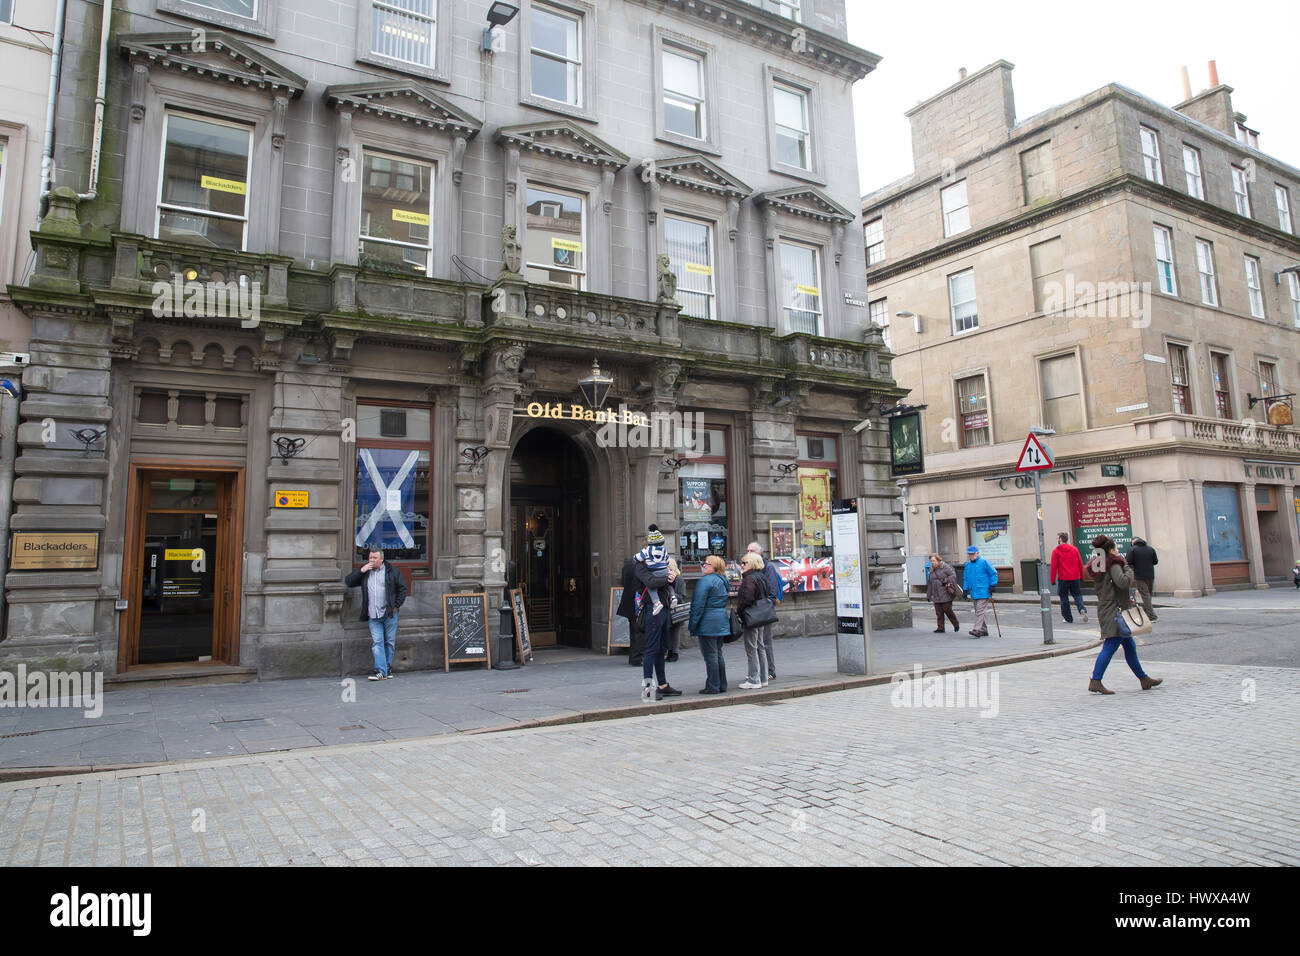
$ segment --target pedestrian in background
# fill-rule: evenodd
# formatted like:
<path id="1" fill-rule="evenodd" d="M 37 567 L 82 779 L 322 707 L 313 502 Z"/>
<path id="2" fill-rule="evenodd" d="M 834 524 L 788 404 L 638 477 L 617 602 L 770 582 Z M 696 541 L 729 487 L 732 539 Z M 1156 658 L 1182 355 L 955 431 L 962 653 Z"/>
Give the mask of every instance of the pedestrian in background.
<path id="1" fill-rule="evenodd" d="M 637 614 L 645 633 L 645 640 L 642 658 L 643 677 L 642 682 L 642 699 L 660 700 L 667 696 L 678 696 L 682 692 L 670 686 L 665 673 L 665 662 L 671 622 L 669 613 L 664 610 L 654 614 L 656 604 L 661 608 L 672 601 L 672 586 L 677 576 L 665 561 L 661 567 L 649 567 L 645 561 L 636 561 L 633 573 L 640 588 L 636 598 Z M 651 525 L 646 539 L 649 546 L 662 545 L 665 538 L 655 525 Z M 652 590 L 657 598 L 657 603 L 651 600 Z M 652 683 L 652 678 L 657 679 L 657 686 Z"/>
<path id="2" fill-rule="evenodd" d="M 687 625 L 687 617 L 681 615 L 686 611 L 687 596 L 684 579 L 681 575 L 680 567 L 674 556 L 668 556 L 667 564 L 673 576 L 672 589 L 673 599 L 670 605 L 670 627 L 666 661 L 670 663 L 678 661 L 682 633 Z"/>
<path id="3" fill-rule="evenodd" d="M 969 633 L 974 639 L 987 636 L 988 632 L 985 618 L 990 606 L 990 601 L 996 587 L 998 577 L 997 572 L 989 562 L 981 557 L 978 546 L 972 545 L 967 549 L 968 560 L 963 569 L 962 587 L 972 601 L 975 618 L 974 626 Z"/>
<path id="4" fill-rule="evenodd" d="M 1128 564 L 1132 567 L 1137 590 L 1142 599 L 1145 612 L 1152 622 L 1158 619 L 1153 607 L 1152 598 L 1154 587 L 1154 568 L 1158 563 L 1158 553 L 1141 538 L 1135 538 L 1132 546 L 1125 557 Z"/>
<path id="5" fill-rule="evenodd" d="M 698 638 L 706 669 L 706 685 L 698 693 L 705 694 L 726 693 L 727 683 L 724 656 L 725 639 L 731 634 L 727 606 L 729 596 L 729 584 L 725 575 L 725 563 L 720 556 L 708 555 L 704 562 L 709 571 L 696 583 L 691 602 L 689 632 Z"/>
<path id="6" fill-rule="evenodd" d="M 635 574 L 636 563 L 633 557 L 629 557 L 625 560 L 621 573 L 620 580 L 622 588 L 622 595 L 616 613 L 629 621 L 629 651 L 627 663 L 632 666 L 641 666 L 644 644 L 644 631 L 641 625 L 636 597 L 640 590 Z M 644 538 L 639 543 L 644 544 Z"/>
<path id="7" fill-rule="evenodd" d="M 779 605 L 783 598 L 784 583 L 774 561 L 764 560 L 763 572 L 768 591 L 768 596 L 772 597 L 775 605 Z M 768 681 L 775 680 L 776 676 L 775 671 L 773 636 L 775 622 L 762 626 L 762 646 L 766 657 Z M 753 553 L 763 558 L 763 550 L 759 542 L 751 542 L 747 548 L 747 553 Z"/>
<path id="8" fill-rule="evenodd" d="M 769 597 L 764 571 L 764 562 L 760 555 L 748 551 L 741 560 L 743 570 L 741 582 L 737 597 L 737 613 L 744 617 L 743 611 L 765 597 Z M 742 689 L 757 689 L 767 685 L 767 661 L 764 649 L 761 645 L 763 626 L 746 627 L 743 632 L 743 640 L 748 660 L 748 675 L 746 680 L 739 685 Z"/>
<path id="9" fill-rule="evenodd" d="M 1149 677 L 1144 671 L 1137 655 L 1136 642 L 1121 613 L 1124 609 L 1134 606 L 1131 594 L 1135 580 L 1133 568 L 1120 556 L 1113 540 L 1105 536 L 1099 536 L 1092 541 L 1096 553 L 1088 568 L 1095 582 L 1098 601 L 1098 619 L 1103 645 L 1095 664 L 1089 686 L 1089 691 L 1105 695 L 1115 693 L 1102 685 L 1102 678 L 1116 650 L 1123 647 L 1126 663 L 1138 679 L 1144 691 L 1162 683 L 1162 679 Z"/>
<path id="10" fill-rule="evenodd" d="M 1087 623 L 1088 617 L 1083 598 L 1082 588 L 1083 566 L 1082 557 L 1077 548 L 1069 544 L 1069 535 L 1064 532 L 1058 532 L 1058 544 L 1052 552 L 1050 560 L 1050 582 L 1057 585 L 1063 619 L 1068 623 L 1073 623 L 1070 601 L 1072 596 L 1081 616 L 1082 622 Z"/>
<path id="11" fill-rule="evenodd" d="M 385 562 L 383 550 L 372 547 L 365 564 L 347 575 L 344 582 L 347 587 L 361 587 L 362 607 L 360 619 L 368 623 L 372 641 L 373 672 L 368 679 L 372 681 L 384 680 L 393 676 L 391 670 L 395 652 L 395 642 L 398 625 L 398 612 L 407 597 L 407 589 L 402 574 L 390 563 Z"/>
<path id="12" fill-rule="evenodd" d="M 959 633 L 960 625 L 952 607 L 957 588 L 955 569 L 943 560 L 939 554 L 933 553 L 929 557 L 930 564 L 929 577 L 926 587 L 926 597 L 935 607 L 937 623 L 934 633 L 944 633 L 946 619 L 951 621 L 954 633 Z"/>

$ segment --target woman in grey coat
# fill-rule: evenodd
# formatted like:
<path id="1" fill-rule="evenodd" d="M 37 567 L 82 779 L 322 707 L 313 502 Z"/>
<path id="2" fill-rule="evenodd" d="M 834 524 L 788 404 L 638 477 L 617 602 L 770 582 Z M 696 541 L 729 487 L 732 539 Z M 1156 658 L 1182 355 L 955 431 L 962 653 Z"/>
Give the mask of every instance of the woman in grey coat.
<path id="1" fill-rule="evenodd" d="M 934 633 L 945 633 L 945 618 L 951 621 L 955 634 L 960 631 L 959 621 L 952 609 L 952 604 L 958 589 L 955 570 L 936 553 L 931 553 L 930 558 L 930 570 L 926 590 L 926 599 L 936 606 L 937 626 Z"/>
<path id="2" fill-rule="evenodd" d="M 1087 567 L 1095 580 L 1098 603 L 1098 619 L 1103 645 L 1095 664 L 1088 690 L 1108 696 L 1114 692 L 1105 688 L 1101 681 L 1107 667 L 1116 650 L 1123 648 L 1126 663 L 1139 680 L 1143 691 L 1159 685 L 1163 679 L 1149 677 L 1144 671 L 1137 655 L 1136 642 L 1122 616 L 1121 611 L 1133 606 L 1134 571 L 1119 553 L 1114 542 L 1106 536 L 1099 536 L 1091 542 L 1097 553 Z"/>

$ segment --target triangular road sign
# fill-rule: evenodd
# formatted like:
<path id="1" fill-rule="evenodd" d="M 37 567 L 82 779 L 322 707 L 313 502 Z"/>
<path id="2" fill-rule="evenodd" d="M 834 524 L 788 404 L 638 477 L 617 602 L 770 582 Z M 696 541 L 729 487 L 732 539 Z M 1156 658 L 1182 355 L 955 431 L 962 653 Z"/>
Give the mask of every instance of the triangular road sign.
<path id="1" fill-rule="evenodd" d="M 1035 434 L 1030 433 L 1027 437 L 1019 457 L 1016 469 L 1018 471 L 1028 471 L 1049 470 L 1054 466 L 1054 460 L 1051 451 Z"/>

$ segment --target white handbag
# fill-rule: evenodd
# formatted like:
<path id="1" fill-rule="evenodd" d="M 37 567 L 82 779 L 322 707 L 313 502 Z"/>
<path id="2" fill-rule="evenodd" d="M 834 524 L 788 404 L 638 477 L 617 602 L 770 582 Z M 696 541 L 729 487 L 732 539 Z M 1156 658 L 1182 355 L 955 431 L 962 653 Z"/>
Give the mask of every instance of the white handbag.
<path id="1" fill-rule="evenodd" d="M 1150 619 L 1144 612 L 1141 606 L 1136 604 L 1120 612 L 1126 625 L 1134 637 L 1151 633 L 1152 629 L 1152 623 Z"/>

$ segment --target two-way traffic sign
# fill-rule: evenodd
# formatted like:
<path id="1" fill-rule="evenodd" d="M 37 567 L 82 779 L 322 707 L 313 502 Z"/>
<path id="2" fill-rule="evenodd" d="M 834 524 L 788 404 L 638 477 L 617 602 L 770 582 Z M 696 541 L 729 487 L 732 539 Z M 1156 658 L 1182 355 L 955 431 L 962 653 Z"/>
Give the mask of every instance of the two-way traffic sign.
<path id="1" fill-rule="evenodd" d="M 1027 437 L 1015 469 L 1020 472 L 1048 470 L 1054 466 L 1054 458 L 1049 447 L 1042 443 L 1036 434 L 1030 433 Z"/>

